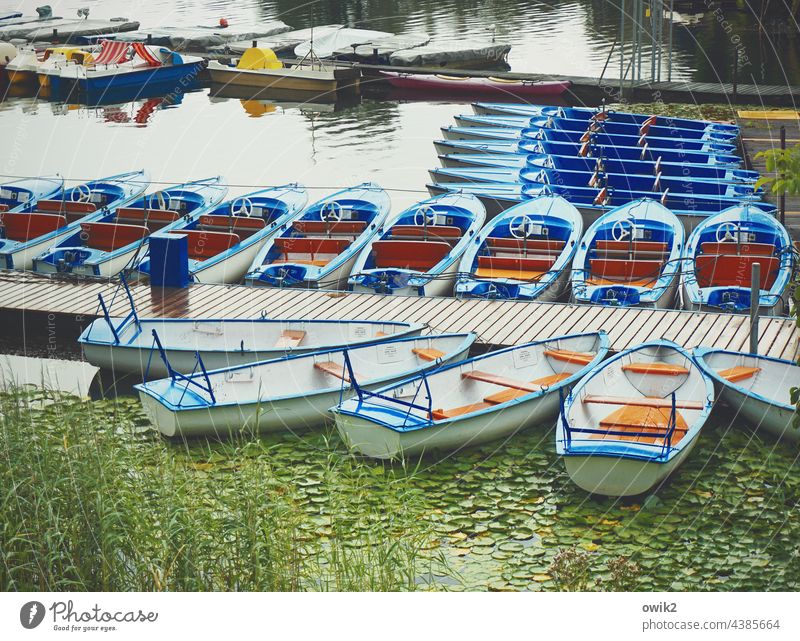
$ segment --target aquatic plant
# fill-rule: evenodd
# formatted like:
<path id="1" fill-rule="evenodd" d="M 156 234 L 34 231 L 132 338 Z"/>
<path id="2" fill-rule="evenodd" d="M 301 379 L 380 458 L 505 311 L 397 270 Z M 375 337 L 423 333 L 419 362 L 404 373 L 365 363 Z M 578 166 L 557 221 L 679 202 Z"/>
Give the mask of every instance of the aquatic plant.
<path id="1" fill-rule="evenodd" d="M 574 546 L 564 549 L 560 549 L 554 557 L 548 571 L 559 591 L 586 591 L 589 586 L 591 563 L 591 558 L 590 554 Z"/>

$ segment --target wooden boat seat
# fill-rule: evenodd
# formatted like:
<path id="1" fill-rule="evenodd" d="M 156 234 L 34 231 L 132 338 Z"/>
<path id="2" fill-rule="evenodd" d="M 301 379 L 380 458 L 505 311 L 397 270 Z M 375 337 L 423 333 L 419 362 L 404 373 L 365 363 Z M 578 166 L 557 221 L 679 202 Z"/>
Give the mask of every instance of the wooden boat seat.
<path id="1" fill-rule="evenodd" d="M 632 363 L 627 363 L 622 366 L 622 370 L 642 374 L 667 375 L 672 376 L 689 375 L 689 370 L 685 367 L 663 362 L 634 362 Z"/>
<path id="2" fill-rule="evenodd" d="M 531 392 L 512 388 L 484 397 L 483 401 L 494 405 L 504 403 L 526 395 Z M 530 384 L 542 388 L 549 387 L 569 377 L 570 373 L 559 373 L 531 381 Z"/>
<path id="3" fill-rule="evenodd" d="M 657 259 L 664 260 L 669 252 L 668 244 L 664 242 L 644 241 L 634 241 L 632 244 L 626 241 L 598 240 L 594 246 L 595 255 L 599 258 L 628 257 L 632 256 L 635 260 Z"/>
<path id="4" fill-rule="evenodd" d="M 79 214 L 82 216 L 94 212 L 97 208 L 95 204 L 90 202 L 76 202 L 64 200 L 41 200 L 36 203 L 35 210 L 39 212 L 53 213 Z"/>
<path id="5" fill-rule="evenodd" d="M 345 370 L 343 366 L 331 361 L 326 361 L 322 362 L 318 362 L 314 363 L 314 368 L 346 382 L 351 382 L 348 374 Z M 356 374 L 357 378 L 360 375 Z"/>
<path id="6" fill-rule="evenodd" d="M 274 262 L 287 262 L 304 263 L 323 266 L 347 249 L 351 243 L 350 239 L 340 238 L 327 238 L 277 237 L 274 242 L 275 246 L 283 255 L 283 260 Z"/>
<path id="7" fill-rule="evenodd" d="M 597 439 L 625 441 L 661 445 L 665 443 L 670 421 L 671 409 L 636 406 L 627 405 L 616 410 L 600 421 L 600 427 L 617 432 L 630 432 L 630 435 L 592 434 L 591 438 Z M 676 411 L 675 422 L 675 428 L 671 440 L 672 445 L 679 443 L 688 431 L 688 426 L 682 415 Z"/>
<path id="8" fill-rule="evenodd" d="M 5 238 L 20 242 L 25 242 L 67 226 L 67 218 L 62 215 L 37 213 L 7 213 L 0 216 L 0 225 L 5 231 Z"/>
<path id="9" fill-rule="evenodd" d="M 431 413 L 431 418 L 434 420 L 443 420 L 482 410 L 491 407 L 491 404 L 484 402 L 479 402 L 464 406 L 450 409 L 433 409 Z"/>
<path id="10" fill-rule="evenodd" d="M 479 381 L 523 391 L 527 393 L 539 391 L 542 387 L 537 384 L 514 380 L 478 370 L 472 370 L 461 373 L 461 377 L 472 380 Z"/>
<path id="11" fill-rule="evenodd" d="M 719 371 L 718 374 L 722 377 L 731 382 L 737 382 L 751 378 L 756 374 L 761 371 L 761 367 L 756 367 L 734 366 L 734 367 Z"/>
<path id="12" fill-rule="evenodd" d="M 456 241 L 462 237 L 463 233 L 460 228 L 455 226 L 433 225 L 425 227 L 414 225 L 397 225 L 391 228 L 391 238 L 394 240 L 423 238 L 429 239 L 444 240 L 448 242 L 452 242 Z"/>
<path id="13" fill-rule="evenodd" d="M 659 260 L 598 259 L 590 259 L 590 282 L 594 284 L 602 284 L 594 281 L 597 277 L 605 281 L 603 284 L 612 283 L 636 284 L 643 287 L 645 283 L 653 284 L 659 279 L 663 266 L 663 262 Z"/>
<path id="14" fill-rule="evenodd" d="M 752 254 L 764 256 L 772 256 L 777 248 L 773 245 L 765 243 L 738 243 L 730 241 L 725 242 L 705 242 L 701 243 L 700 247 L 702 254 L 725 254 L 729 255 L 746 254 Z"/>
<path id="15" fill-rule="evenodd" d="M 174 233 L 187 236 L 188 250 L 188 258 L 202 261 L 213 257 L 227 250 L 236 245 L 240 242 L 240 237 L 236 234 L 224 232 L 207 231 L 199 230 L 176 230 Z"/>
<path id="16" fill-rule="evenodd" d="M 582 399 L 582 403 L 620 405 L 662 408 L 672 408 L 671 398 L 649 397 L 637 397 L 633 398 L 591 395 L 587 395 Z M 701 410 L 705 407 L 702 402 L 676 399 L 676 409 L 682 409 Z"/>
<path id="17" fill-rule="evenodd" d="M 497 249 L 512 250 L 517 252 L 550 253 L 560 254 L 564 249 L 566 244 L 564 240 L 550 239 L 530 239 L 500 238 L 488 236 L 485 241 L 487 246 L 493 249 Z"/>
<path id="18" fill-rule="evenodd" d="M 443 358 L 446 354 L 439 350 L 431 348 L 413 348 L 411 351 L 422 359 L 428 361 L 434 361 L 437 359 Z"/>
<path id="19" fill-rule="evenodd" d="M 205 215 L 200 217 L 198 224 L 198 229 L 213 231 L 220 231 L 238 234 L 240 238 L 246 238 L 263 229 L 266 227 L 266 222 L 263 218 L 257 217 L 234 216 L 222 215 Z"/>
<path id="20" fill-rule="evenodd" d="M 425 272 L 433 268 L 450 253 L 452 247 L 449 243 L 438 241 L 408 240 L 379 240 L 372 243 L 372 249 L 375 267 L 380 268 L 392 268 L 407 269 Z"/>
<path id="21" fill-rule="evenodd" d="M 513 257 L 479 256 L 477 269 L 475 275 L 480 278 L 509 278 L 528 281 L 538 279 L 552 267 L 556 259 L 555 257 L 539 257 L 533 258 Z"/>
<path id="22" fill-rule="evenodd" d="M 96 223 L 81 223 L 82 232 L 88 236 L 85 242 L 86 246 L 104 251 L 112 251 L 143 240 L 149 236 L 150 232 L 147 226 L 123 224 L 94 222 Z"/>
<path id="23" fill-rule="evenodd" d="M 306 335 L 306 332 L 302 330 L 284 330 L 279 337 L 274 346 L 276 348 L 291 348 L 296 347 L 301 344 Z"/>
<path id="24" fill-rule="evenodd" d="M 154 210 L 138 208 L 121 208 L 117 210 L 116 221 L 122 223 L 136 225 L 145 225 L 152 232 L 156 231 L 180 219 L 180 213 L 170 210 Z"/>
<path id="25" fill-rule="evenodd" d="M 774 256 L 765 256 L 749 254 L 734 255 L 722 254 L 701 254 L 696 256 L 695 267 L 697 282 L 700 287 L 750 287 L 752 264 L 756 262 L 760 263 L 760 289 L 768 290 L 776 280 L 780 265 L 780 259 Z"/>
<path id="26" fill-rule="evenodd" d="M 523 271 L 507 269 L 478 268 L 474 274 L 477 278 L 492 279 L 506 279 L 522 281 L 535 281 L 542 277 L 545 272 L 529 271 Z"/>
<path id="27" fill-rule="evenodd" d="M 293 228 L 297 231 L 304 234 L 346 235 L 350 236 L 359 235 L 366 229 L 367 223 L 363 221 L 340 221 L 336 222 L 316 221 L 309 221 L 302 220 L 293 222 Z"/>
<path id="28" fill-rule="evenodd" d="M 569 350 L 555 349 L 544 350 L 544 355 L 560 361 L 576 364 L 587 365 L 594 359 L 595 354 L 591 353 L 579 352 Z"/>

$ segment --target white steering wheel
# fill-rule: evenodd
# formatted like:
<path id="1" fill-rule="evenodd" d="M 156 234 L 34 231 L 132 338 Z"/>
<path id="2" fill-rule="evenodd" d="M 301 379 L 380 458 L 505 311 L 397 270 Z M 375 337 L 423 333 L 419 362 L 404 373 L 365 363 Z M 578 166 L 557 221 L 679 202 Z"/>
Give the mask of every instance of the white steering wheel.
<path id="1" fill-rule="evenodd" d="M 164 211 L 168 209 L 171 198 L 170 194 L 166 191 L 162 190 L 150 195 L 148 202 L 148 209 L 158 209 Z M 154 201 L 155 203 L 158 206 L 154 206 Z"/>
<path id="2" fill-rule="evenodd" d="M 70 200 L 73 202 L 80 202 L 85 203 L 90 202 L 92 193 L 90 188 L 86 184 L 82 184 L 73 188 L 70 193 Z"/>
<path id="3" fill-rule="evenodd" d="M 414 217 L 414 223 L 418 226 L 431 226 L 436 224 L 436 213 L 430 205 L 423 205 L 416 210 Z"/>
<path id="4" fill-rule="evenodd" d="M 338 222 L 342 219 L 343 213 L 343 207 L 336 201 L 329 201 L 322 206 L 320 210 L 320 216 L 323 221 L 330 222 Z"/>
<path id="5" fill-rule="evenodd" d="M 241 197 L 231 202 L 230 209 L 230 213 L 235 216 L 243 216 L 248 217 L 252 216 L 253 210 L 253 203 L 248 197 Z"/>
<path id="6" fill-rule="evenodd" d="M 715 234 L 716 242 L 720 243 L 728 241 L 732 241 L 736 239 L 735 233 L 740 229 L 736 223 L 729 221 L 721 222 L 716 230 Z"/>
<path id="7" fill-rule="evenodd" d="M 612 238 L 616 241 L 623 241 L 626 237 L 631 236 L 634 225 L 633 221 L 626 219 L 620 219 L 613 224 L 611 232 Z"/>
<path id="8" fill-rule="evenodd" d="M 528 229 L 534 222 L 526 215 L 520 215 L 520 216 L 513 217 L 509 223 L 509 232 L 514 238 L 523 239 L 528 236 Z M 519 224 L 514 224 L 519 220 Z"/>

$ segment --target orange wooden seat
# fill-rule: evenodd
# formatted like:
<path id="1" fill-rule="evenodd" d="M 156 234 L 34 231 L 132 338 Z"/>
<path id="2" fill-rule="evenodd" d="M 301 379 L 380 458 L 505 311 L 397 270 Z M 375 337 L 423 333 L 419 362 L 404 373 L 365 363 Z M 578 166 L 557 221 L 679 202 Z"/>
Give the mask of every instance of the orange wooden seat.
<path id="1" fill-rule="evenodd" d="M 434 361 L 445 356 L 445 352 L 431 348 L 415 348 L 411 351 L 422 359 L 428 361 Z"/>
<path id="2" fill-rule="evenodd" d="M 10 240 L 25 242 L 57 230 L 67 225 L 67 218 L 62 215 L 37 213 L 5 213 L 0 216 L 0 224 L 5 230 L 5 237 Z"/>
<path id="3" fill-rule="evenodd" d="M 491 404 L 484 402 L 479 402 L 465 406 L 449 409 L 433 409 L 431 413 L 431 418 L 434 420 L 442 420 L 482 410 L 491 407 Z"/>
<path id="4" fill-rule="evenodd" d="M 59 213 L 78 214 L 85 215 L 93 212 L 97 209 L 95 204 L 90 202 L 75 202 L 63 200 L 41 200 L 36 203 L 35 210 L 39 212 L 52 213 Z"/>
<path id="5" fill-rule="evenodd" d="M 456 240 L 462 237 L 462 231 L 459 227 L 453 226 L 438 225 L 425 227 L 414 225 L 397 225 L 391 228 L 391 238 L 395 239 L 400 238 L 420 238 Z"/>
<path id="6" fill-rule="evenodd" d="M 117 211 L 116 222 L 133 225 L 144 225 L 152 232 L 156 231 L 180 219 L 180 213 L 170 210 L 155 210 L 136 208 L 121 208 Z"/>
<path id="7" fill-rule="evenodd" d="M 544 351 L 544 355 L 560 361 L 576 364 L 585 365 L 590 363 L 595 356 L 595 354 L 558 349 L 549 349 Z"/>
<path id="8" fill-rule="evenodd" d="M 549 253 L 553 252 L 560 253 L 565 247 L 565 241 L 554 239 L 528 239 L 506 238 L 498 238 L 489 236 L 486 239 L 487 246 L 494 249 L 507 249 L 519 251 L 524 251 L 536 253 Z"/>
<path id="9" fill-rule="evenodd" d="M 316 221 L 301 221 L 293 222 L 293 228 L 298 231 L 305 234 L 336 234 L 357 235 L 363 232 L 367 228 L 367 223 L 363 221 L 340 221 L 336 222 Z"/>
<path id="10" fill-rule="evenodd" d="M 587 395 L 582 400 L 584 403 L 597 404 L 624 405 L 633 406 L 663 408 L 672 408 L 672 403 L 671 398 L 641 397 L 633 398 L 591 395 Z M 676 399 L 676 409 L 684 409 L 701 410 L 705 407 L 702 402 Z"/>
<path id="11" fill-rule="evenodd" d="M 660 276 L 663 266 L 662 261 L 656 260 L 597 259 L 596 259 L 589 259 L 591 278 L 598 277 L 612 282 L 627 283 L 634 281 L 650 281 L 655 282 Z"/>
<path id="12" fill-rule="evenodd" d="M 701 243 L 700 247 L 702 254 L 727 254 L 731 255 L 744 254 L 752 254 L 766 256 L 772 256 L 777 248 L 773 245 L 765 243 L 739 243 L 727 241 L 725 242 L 707 242 Z"/>
<path id="13" fill-rule="evenodd" d="M 780 264 L 779 258 L 772 256 L 764 256 L 752 254 L 732 255 L 724 254 L 699 254 L 695 260 L 695 269 L 697 282 L 700 287 L 749 287 L 751 280 L 751 271 L 753 263 L 760 262 L 760 276 L 759 283 L 760 289 L 768 290 L 776 280 Z"/>
<path id="14" fill-rule="evenodd" d="M 756 367 L 734 366 L 734 367 L 719 371 L 718 374 L 722 377 L 731 382 L 737 382 L 751 378 L 756 374 L 761 371 L 761 367 Z"/>
<path id="15" fill-rule="evenodd" d="M 599 252 L 632 252 L 635 254 L 666 254 L 669 250 L 669 245 L 665 242 L 635 240 L 631 242 L 624 240 L 619 241 L 611 240 L 597 240 L 595 244 L 595 249 Z"/>
<path id="16" fill-rule="evenodd" d="M 662 362 L 635 362 L 622 365 L 622 370 L 635 373 L 646 374 L 667 375 L 671 376 L 688 375 L 689 371 L 686 367 Z"/>
<path id="17" fill-rule="evenodd" d="M 314 368 L 349 383 L 350 379 L 349 374 L 345 371 L 344 367 L 332 361 L 327 361 L 323 362 L 318 362 L 314 363 Z M 355 375 L 358 379 L 358 374 Z"/>
<path id="18" fill-rule="evenodd" d="M 424 272 L 430 270 L 449 254 L 451 247 L 448 243 L 439 241 L 378 240 L 373 243 L 372 248 L 375 266 L 379 268 L 394 268 L 414 270 Z"/>
<path id="19" fill-rule="evenodd" d="M 142 225 L 135 225 L 95 222 L 97 223 L 81 223 L 82 232 L 88 236 L 85 242 L 86 246 L 104 251 L 112 251 L 143 240 L 150 234 L 148 228 Z"/>
<path id="20" fill-rule="evenodd" d="M 512 388 L 484 397 L 483 401 L 492 404 L 501 404 L 529 394 L 530 392 L 523 390 Z M 530 385 L 540 388 L 549 387 L 569 377 L 570 373 L 559 373 L 531 381 Z"/>
<path id="21" fill-rule="evenodd" d="M 537 277 L 551 268 L 557 258 L 548 256 L 530 257 L 508 257 L 486 256 L 478 256 L 478 266 L 482 269 L 494 269 L 509 270 L 521 273 L 535 273 Z"/>
<path id="22" fill-rule="evenodd" d="M 277 237 L 274 242 L 275 246 L 283 255 L 282 262 L 303 262 L 323 266 L 340 254 L 350 245 L 351 241 L 343 238 L 327 238 Z"/>
<path id="23" fill-rule="evenodd" d="M 539 391 L 542 387 L 537 384 L 505 378 L 494 374 L 477 370 L 471 370 L 461 373 L 462 378 L 488 383 L 523 391 L 527 393 Z"/>
<path id="24" fill-rule="evenodd" d="M 306 335 L 306 332 L 302 330 L 283 330 L 274 347 L 278 348 L 297 347 L 302 342 Z"/>
<path id="25" fill-rule="evenodd" d="M 635 406 L 625 406 L 616 410 L 600 421 L 600 427 L 617 432 L 630 432 L 630 435 L 608 434 L 592 434 L 591 438 L 607 440 L 629 441 L 643 443 L 663 445 L 666 439 L 671 417 L 671 409 Z M 676 411 L 675 422 L 675 428 L 671 440 L 672 445 L 677 444 L 686 434 L 688 430 L 688 425 L 680 413 Z"/>
<path id="26" fill-rule="evenodd" d="M 221 215 L 202 215 L 198 222 L 198 227 L 214 231 L 227 231 L 236 230 L 237 233 L 243 231 L 253 233 L 264 228 L 266 225 L 265 219 L 258 217 L 235 216 Z"/>
<path id="27" fill-rule="evenodd" d="M 234 246 L 240 242 L 240 238 L 237 234 L 222 232 L 195 230 L 185 230 L 181 229 L 172 233 L 174 233 L 187 236 L 188 252 L 188 258 L 195 260 L 206 260 L 219 254 Z"/>

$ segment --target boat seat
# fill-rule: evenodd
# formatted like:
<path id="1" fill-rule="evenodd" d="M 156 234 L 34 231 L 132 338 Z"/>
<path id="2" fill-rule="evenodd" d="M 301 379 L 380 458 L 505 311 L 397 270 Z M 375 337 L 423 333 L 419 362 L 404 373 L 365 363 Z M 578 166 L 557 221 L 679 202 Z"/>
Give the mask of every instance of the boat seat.
<path id="1" fill-rule="evenodd" d="M 444 259 L 452 251 L 449 243 L 439 241 L 391 240 L 379 240 L 372 243 L 372 249 L 375 267 L 380 268 L 392 268 L 407 269 L 425 272 L 431 269 Z"/>
<path id="2" fill-rule="evenodd" d="M 541 386 L 537 384 L 505 378 L 494 374 L 477 370 L 471 370 L 461 373 L 461 377 L 472 380 L 479 381 L 523 391 L 527 393 L 541 391 Z"/>
<path id="3" fill-rule="evenodd" d="M 598 259 L 589 259 L 591 279 L 596 276 L 603 280 L 608 280 L 619 283 L 624 283 L 635 284 L 647 282 L 654 283 L 658 280 L 663 268 L 663 262 L 658 260 Z"/>
<path id="4" fill-rule="evenodd" d="M 415 225 L 395 225 L 391 230 L 391 237 L 396 238 L 400 237 L 407 238 L 425 238 L 458 239 L 463 236 L 462 230 L 458 226 L 438 225 L 419 226 Z"/>
<path id="5" fill-rule="evenodd" d="M 85 242 L 86 246 L 104 251 L 112 251 L 143 240 L 149 236 L 149 229 L 143 225 L 136 225 L 94 222 L 96 223 L 81 223 L 82 232 L 88 236 Z"/>
<path id="6" fill-rule="evenodd" d="M 622 405 L 633 406 L 663 408 L 672 408 L 672 403 L 671 398 L 649 397 L 633 397 L 635 398 L 588 395 L 582 399 L 582 403 L 597 404 Z M 687 400 L 680 400 L 676 399 L 676 409 L 702 410 L 705 406 L 702 402 Z"/>
<path id="7" fill-rule="evenodd" d="M 326 361 L 322 362 L 314 362 L 314 368 L 346 382 L 351 382 L 348 373 L 346 373 L 344 367 L 332 361 Z M 357 373 L 356 377 L 360 377 Z"/>
<path id="8" fill-rule="evenodd" d="M 664 444 L 670 423 L 671 409 L 627 405 L 617 409 L 599 422 L 600 427 L 617 432 L 630 432 L 630 435 L 612 434 L 592 434 L 591 438 L 596 439 L 626 441 L 660 445 Z M 675 429 L 671 441 L 672 445 L 678 444 L 688 431 L 688 426 L 682 415 L 676 411 Z"/>
<path id="9" fill-rule="evenodd" d="M 5 230 L 5 238 L 20 242 L 25 242 L 67 226 L 67 220 L 65 216 L 53 214 L 31 213 L 7 213 L 0 216 L 0 224 Z"/>
<path id="10" fill-rule="evenodd" d="M 544 350 L 544 355 L 563 362 L 583 365 L 587 365 L 594 359 L 595 354 L 591 353 L 579 352 L 569 350 L 555 349 Z"/>
<path id="11" fill-rule="evenodd" d="M 188 258 L 195 260 L 205 260 L 213 257 L 231 248 L 240 242 L 240 238 L 237 234 L 221 232 L 198 230 L 188 230 L 180 229 L 173 232 L 187 237 L 188 251 Z"/>
<path id="12" fill-rule="evenodd" d="M 529 394 L 531 392 L 512 388 L 484 397 L 483 401 L 494 405 L 504 403 Z M 530 381 L 530 384 L 543 388 L 552 386 L 571 376 L 569 373 L 560 373 Z"/>
<path id="13" fill-rule="evenodd" d="M 293 228 L 299 232 L 305 234 L 345 235 L 353 236 L 361 234 L 367 228 L 367 223 L 363 221 L 342 221 L 334 222 L 301 220 L 293 222 Z"/>
<path id="14" fill-rule="evenodd" d="M 493 406 L 491 404 L 484 402 L 480 402 L 450 409 L 433 409 L 431 413 L 431 418 L 434 420 L 443 420 L 482 410 Z"/>
<path id="15" fill-rule="evenodd" d="M 633 362 L 622 365 L 622 370 L 642 374 L 668 375 L 673 376 L 688 375 L 690 370 L 685 367 L 663 362 Z"/>
<path id="16" fill-rule="evenodd" d="M 699 254 L 695 260 L 695 269 L 698 287 L 750 287 L 752 264 L 756 262 L 760 263 L 760 288 L 767 291 L 776 280 L 780 265 L 780 259 L 774 256 L 764 256 L 749 254 L 734 255 L 712 254 Z"/>
<path id="17" fill-rule="evenodd" d="M 64 200 L 39 200 L 34 207 L 37 212 L 53 213 L 79 214 L 82 216 L 93 212 L 97 210 L 96 204 L 89 202 L 76 202 Z"/>
<path id="18" fill-rule="evenodd" d="M 446 354 L 439 350 L 431 348 L 413 348 L 411 351 L 422 359 L 428 361 L 434 361 L 438 359 L 443 358 Z"/>
<path id="19" fill-rule="evenodd" d="M 220 231 L 239 234 L 240 239 L 243 237 L 248 237 L 266 227 L 266 222 L 263 218 L 257 217 L 234 216 L 222 215 L 205 215 L 200 217 L 198 224 L 198 229 L 213 231 Z"/>
<path id="20" fill-rule="evenodd" d="M 325 238 L 277 237 L 274 242 L 276 248 L 280 250 L 284 257 L 283 262 L 301 262 L 321 266 L 325 265 L 348 248 L 352 241 L 342 238 Z M 296 259 L 289 258 L 294 254 Z"/>
<path id="21" fill-rule="evenodd" d="M 756 367 L 734 366 L 734 367 L 719 371 L 718 374 L 730 382 L 737 382 L 751 378 L 756 374 L 761 371 L 761 367 Z"/>
<path id="22" fill-rule="evenodd" d="M 533 258 L 512 257 L 478 256 L 478 268 L 475 273 L 476 278 L 508 278 L 526 281 L 538 279 L 551 268 L 555 261 L 555 257 L 539 257 Z"/>
<path id="23" fill-rule="evenodd" d="M 505 238 L 499 238 L 488 236 L 485 241 L 486 245 L 493 249 L 497 249 L 514 250 L 518 252 L 552 253 L 559 254 L 564 250 L 566 244 L 565 241 L 556 239 L 527 239 Z"/>
<path id="24" fill-rule="evenodd" d="M 151 232 L 156 231 L 180 219 L 181 215 L 177 212 L 172 210 L 156 210 L 137 208 L 121 208 L 117 210 L 116 221 L 120 223 L 139 225 L 145 225 Z"/>
<path id="25" fill-rule="evenodd" d="M 669 250 L 668 244 L 664 242 L 644 241 L 634 241 L 632 244 L 626 241 L 598 240 L 595 244 L 595 254 L 599 257 L 632 256 L 637 259 L 646 259 L 659 258 L 663 259 L 668 254 Z"/>
<path id="26" fill-rule="evenodd" d="M 306 335 L 306 332 L 302 330 L 284 330 L 279 337 L 274 346 L 276 348 L 291 348 L 296 347 L 301 344 Z"/>
<path id="27" fill-rule="evenodd" d="M 776 249 L 774 245 L 766 243 L 747 243 L 725 242 L 703 242 L 700 246 L 702 254 L 728 254 L 732 255 L 743 254 L 752 254 L 764 256 L 770 256 L 774 254 Z"/>
<path id="28" fill-rule="evenodd" d="M 0 203 L 0 213 L 8 211 L 11 208 L 6 204 L 4 204 Z"/>
<path id="29" fill-rule="evenodd" d="M 491 279 L 507 279 L 521 281 L 536 281 L 546 272 L 524 271 L 505 269 L 479 268 L 474 273 L 476 278 Z"/>

